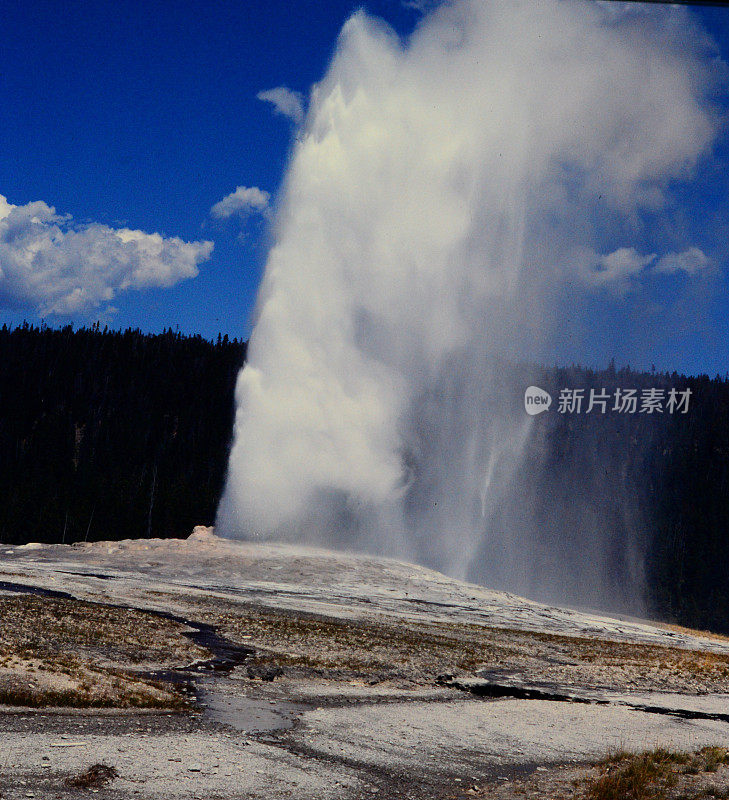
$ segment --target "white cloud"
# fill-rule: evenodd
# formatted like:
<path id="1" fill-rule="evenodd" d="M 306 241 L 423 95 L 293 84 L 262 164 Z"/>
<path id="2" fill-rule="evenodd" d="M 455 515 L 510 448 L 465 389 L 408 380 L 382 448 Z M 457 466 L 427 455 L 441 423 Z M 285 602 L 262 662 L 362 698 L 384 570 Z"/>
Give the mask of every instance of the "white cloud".
<path id="1" fill-rule="evenodd" d="M 302 94 L 287 87 L 280 86 L 269 90 L 260 91 L 257 95 L 257 99 L 272 104 L 276 113 L 289 118 L 297 124 L 302 123 L 304 116 L 304 102 Z"/>
<path id="2" fill-rule="evenodd" d="M 622 294 L 635 285 L 635 279 L 651 264 L 656 260 L 656 254 L 642 255 L 634 247 L 623 247 L 609 253 L 601 254 L 587 248 L 576 248 L 568 260 L 567 276 L 571 275 L 581 282 L 592 288 L 605 288 L 617 294 Z"/>
<path id="3" fill-rule="evenodd" d="M 637 289 L 640 279 L 651 275 L 684 273 L 693 277 L 714 267 L 714 262 L 697 247 L 691 247 L 681 252 L 667 252 L 659 258 L 656 254 L 641 255 L 634 247 L 623 247 L 606 254 L 600 254 L 585 248 L 577 248 L 568 260 L 565 275 L 575 277 L 592 288 L 604 288 L 620 295 L 631 289 Z"/>
<path id="4" fill-rule="evenodd" d="M 691 247 L 679 253 L 669 253 L 663 256 L 658 262 L 655 267 L 656 271 L 670 274 L 673 273 L 684 272 L 690 275 L 694 275 L 709 270 L 714 266 L 714 262 L 697 247 Z"/>
<path id="5" fill-rule="evenodd" d="M 266 215 L 269 210 L 270 197 L 269 193 L 256 187 L 250 187 L 238 186 L 235 191 L 225 197 L 211 208 L 211 215 L 220 219 L 228 218 L 234 215 L 245 216 L 253 211 Z"/>
<path id="6" fill-rule="evenodd" d="M 54 208 L 41 201 L 31 202 L 25 205 L 12 205 L 0 194 L 0 306 L 8 308 L 31 308 L 42 314 L 69 314 L 90 310 L 110 301 L 121 291 L 151 287 L 169 287 L 198 274 L 198 265 L 210 257 L 214 245 L 209 241 L 186 242 L 181 239 L 124 228 L 115 229 L 101 224 L 75 225 L 70 216 L 58 214 Z"/>
<path id="7" fill-rule="evenodd" d="M 402 0 L 402 6 L 406 8 L 414 10 L 422 14 L 428 13 L 440 4 L 444 0 Z"/>
<path id="8" fill-rule="evenodd" d="M 637 274 L 655 260 L 655 254 L 645 255 L 639 254 L 636 249 L 623 247 L 618 249 L 611 253 L 601 256 L 598 264 L 598 268 L 595 274 L 601 282 L 610 282 L 623 279 L 628 276 Z"/>

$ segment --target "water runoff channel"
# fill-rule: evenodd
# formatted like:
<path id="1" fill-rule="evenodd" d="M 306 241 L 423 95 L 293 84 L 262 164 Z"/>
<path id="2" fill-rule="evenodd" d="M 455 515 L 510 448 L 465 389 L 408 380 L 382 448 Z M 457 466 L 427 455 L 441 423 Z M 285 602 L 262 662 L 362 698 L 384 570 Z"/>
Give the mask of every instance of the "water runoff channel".
<path id="1" fill-rule="evenodd" d="M 255 654 L 255 649 L 234 643 L 220 634 L 213 625 L 188 619 L 165 611 L 89 600 L 81 601 L 102 607 L 134 610 L 184 625 L 183 635 L 212 654 L 211 659 L 199 660 L 187 665 L 149 672 L 137 673 L 144 678 L 174 684 L 191 697 L 206 716 L 214 721 L 251 734 L 265 734 L 292 728 L 300 713 L 311 706 L 307 704 L 247 697 L 230 677 L 236 667 L 245 667 Z M 81 599 L 67 592 L 14 582 L 0 581 L 0 592 L 27 594 L 44 597 L 77 601 Z M 83 573 L 84 576 L 112 580 L 113 576 Z"/>

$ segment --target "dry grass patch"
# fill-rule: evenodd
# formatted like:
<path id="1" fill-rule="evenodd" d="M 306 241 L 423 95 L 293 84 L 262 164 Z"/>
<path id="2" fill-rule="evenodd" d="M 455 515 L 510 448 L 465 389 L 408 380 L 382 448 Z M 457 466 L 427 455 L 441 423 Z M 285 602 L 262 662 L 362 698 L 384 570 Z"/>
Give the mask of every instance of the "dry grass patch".
<path id="1" fill-rule="evenodd" d="M 660 749 L 639 753 L 619 752 L 591 767 L 566 765 L 543 768 L 528 777 L 501 781 L 489 785 L 471 786 L 452 796 L 448 800 L 464 800 L 468 797 L 486 800 L 704 800 L 710 798 L 725 800 L 729 798 L 729 751 L 721 747 L 708 747 L 693 753 L 676 752 Z"/>
<path id="2" fill-rule="evenodd" d="M 182 635 L 183 626 L 148 613 L 71 600 L 20 595 L 0 598 L 0 704 L 35 707 L 52 706 L 147 708 L 182 708 L 188 703 L 178 689 L 139 677 L 135 672 L 157 669 L 206 657 L 208 652 L 197 647 Z"/>
<path id="3" fill-rule="evenodd" d="M 724 770 L 722 785 L 714 785 L 707 780 L 709 775 L 715 775 L 723 765 L 729 764 L 729 750 L 718 747 L 707 747 L 695 753 L 677 753 L 659 749 L 640 754 L 620 753 L 609 758 L 597 766 L 598 774 L 587 778 L 582 796 L 587 800 L 697 800 L 701 798 L 729 798 L 729 771 Z"/>
<path id="4" fill-rule="evenodd" d="M 118 775 L 118 771 L 114 767 L 103 764 L 94 764 L 85 771 L 77 775 L 66 778 L 64 782 L 69 788 L 84 789 L 97 789 L 102 787 L 114 780 Z"/>
<path id="5" fill-rule="evenodd" d="M 226 614 L 201 603 L 200 615 L 217 625 L 230 638 L 255 647 L 262 662 L 288 667 L 374 679 L 390 678 L 418 683 L 430 682 L 443 673 L 462 675 L 482 670 L 516 672 L 524 681 L 553 683 L 568 686 L 685 692 L 729 692 L 729 655 L 693 651 L 665 646 L 632 644 L 588 638 L 471 625 L 404 621 L 382 615 L 352 621 L 299 612 L 251 606 L 231 608 Z"/>

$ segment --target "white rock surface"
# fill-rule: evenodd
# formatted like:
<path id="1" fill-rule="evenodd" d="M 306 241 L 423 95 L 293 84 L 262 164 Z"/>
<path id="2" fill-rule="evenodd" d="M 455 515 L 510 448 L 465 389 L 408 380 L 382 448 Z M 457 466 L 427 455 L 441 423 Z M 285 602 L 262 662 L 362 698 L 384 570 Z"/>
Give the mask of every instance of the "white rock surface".
<path id="1" fill-rule="evenodd" d="M 76 773 L 99 761 L 117 766 L 121 776 L 114 784 L 114 797 L 189 798 L 344 799 L 368 796 L 447 797 L 463 780 L 486 780 L 527 764 L 591 760 L 618 748 L 638 751 L 658 746 L 684 750 L 719 744 L 729 747 L 729 723 L 714 719 L 688 719 L 636 710 L 629 705 L 657 706 L 709 714 L 729 714 L 729 696 L 583 691 L 586 699 L 608 700 L 607 705 L 512 699 L 486 700 L 441 687 L 407 690 L 310 682 L 295 688 L 283 680 L 275 686 L 276 695 L 253 698 L 254 705 L 299 703 L 297 725 L 269 740 L 252 741 L 241 732 L 222 733 L 214 719 L 207 729 L 187 735 L 122 733 L 113 724 L 79 737 L 70 715 L 47 731 L 29 715 L 30 731 L 16 714 L 0 714 L 0 776 L 14 775 L 14 788 L 2 787 L 4 798 L 24 797 L 26 789 L 43 790 L 42 777 Z M 517 596 L 457 581 L 430 570 L 392 560 L 285 545 L 236 542 L 217 538 L 211 529 L 198 527 L 187 540 L 132 540 L 74 545 L 6 548 L 0 559 L 0 581 L 68 592 L 77 597 L 184 614 L 194 612 L 196 599 L 220 598 L 233 605 L 239 603 L 320 613 L 341 619 L 389 617 L 403 621 L 443 621 L 729 653 L 729 641 L 673 632 L 652 624 L 539 604 Z M 52 748 L 63 728 L 68 742 L 83 741 L 84 746 Z M 245 702 L 245 691 L 235 701 Z"/>
<path id="2" fill-rule="evenodd" d="M 705 638 L 675 632 L 645 622 L 627 621 L 600 614 L 544 605 L 515 595 L 457 581 L 435 571 L 395 560 L 281 544 L 240 542 L 216 537 L 210 527 L 198 526 L 187 540 L 158 539 L 43 546 L 39 549 L 9 548 L 0 564 L 0 581 L 16 579 L 85 596 L 96 596 L 101 588 L 119 601 L 139 599 L 151 589 L 253 601 L 262 605 L 323 613 L 343 619 L 385 613 L 400 618 L 439 620 L 670 646 L 729 653 L 729 640 Z"/>

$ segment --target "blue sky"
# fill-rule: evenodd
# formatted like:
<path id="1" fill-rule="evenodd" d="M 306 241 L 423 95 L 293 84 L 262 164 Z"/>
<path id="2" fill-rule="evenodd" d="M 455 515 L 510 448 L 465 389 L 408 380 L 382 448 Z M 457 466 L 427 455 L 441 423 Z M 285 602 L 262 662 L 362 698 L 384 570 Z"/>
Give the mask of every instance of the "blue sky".
<path id="1" fill-rule="evenodd" d="M 267 248 L 266 221 L 261 215 L 216 219 L 209 210 L 238 186 L 258 187 L 275 195 L 286 165 L 295 126 L 256 94 L 282 85 L 303 93 L 324 74 L 342 24 L 358 6 L 386 19 L 403 36 L 416 24 L 420 13 L 396 0 L 353 3 L 342 0 L 249 2 L 123 2 L 119 4 L 31 0 L 5 8 L 0 34 L 4 65 L 0 78 L 0 102 L 4 111 L 0 134 L 0 191 L 14 207 L 40 200 L 80 226 L 92 223 L 112 229 L 127 228 L 185 240 L 215 242 L 211 258 L 190 252 L 172 287 L 147 286 L 143 280 L 94 307 L 38 302 L 34 294 L 5 298 L 0 318 L 8 322 L 47 320 L 51 324 L 83 324 L 98 319 L 114 327 L 134 326 L 154 332 L 170 326 L 192 334 L 248 336 L 250 314 Z M 604 347 L 573 352 L 567 336 L 560 350 L 564 358 L 603 360 L 611 354 L 689 371 L 723 372 L 729 368 L 729 299 L 723 274 L 729 238 L 727 201 L 729 149 L 724 135 L 711 161 L 703 165 L 693 184 L 675 190 L 685 229 L 682 233 L 715 259 L 719 267 L 710 300 L 703 299 L 699 325 L 685 297 L 679 310 L 664 303 L 655 336 L 635 341 L 634 307 L 596 318 L 595 330 Z M 697 11 L 729 62 L 729 10 L 706 8 Z M 676 335 L 665 340 L 665 308 L 676 317 Z M 200 270 L 197 277 L 182 279 L 192 259 Z"/>
<path id="2" fill-rule="evenodd" d="M 211 221 L 210 207 L 241 184 L 275 192 L 281 179 L 291 144 L 292 124 L 255 97 L 260 91 L 283 85 L 305 92 L 325 72 L 339 29 L 358 4 L 350 2 L 173 2 L 147 3 L 31 2 L 6 7 L 0 32 L 0 48 L 6 65 L 0 76 L 0 102 L 4 111 L 0 134 L 0 193 L 16 206 L 40 199 L 81 223 L 91 221 L 193 240 L 214 240 L 213 258 L 200 265 L 200 276 L 171 288 L 121 292 L 112 301 L 117 310 L 109 324 L 155 330 L 170 326 L 212 337 L 219 332 L 244 336 L 266 249 L 265 226 L 252 218 L 242 228 L 237 220 Z M 405 32 L 417 20 L 418 13 L 387 1 L 367 5 Z M 48 323 L 60 324 L 69 319 L 78 324 L 101 315 L 95 311 L 67 316 L 47 315 Z M 4 320 L 38 319 L 32 308 L 1 311 Z"/>

